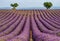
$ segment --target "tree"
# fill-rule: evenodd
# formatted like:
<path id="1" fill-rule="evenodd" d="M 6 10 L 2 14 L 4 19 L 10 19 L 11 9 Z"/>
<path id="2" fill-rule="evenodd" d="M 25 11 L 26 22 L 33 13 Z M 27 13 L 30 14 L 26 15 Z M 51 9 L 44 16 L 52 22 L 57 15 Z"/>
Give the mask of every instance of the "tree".
<path id="1" fill-rule="evenodd" d="M 44 2 L 44 6 L 48 9 L 50 9 L 51 8 L 53 4 L 50 2 Z"/>
<path id="2" fill-rule="evenodd" d="M 16 7 L 20 6 L 16 3 L 10 5 L 13 7 L 13 10 L 17 9 L 16 8 Z"/>

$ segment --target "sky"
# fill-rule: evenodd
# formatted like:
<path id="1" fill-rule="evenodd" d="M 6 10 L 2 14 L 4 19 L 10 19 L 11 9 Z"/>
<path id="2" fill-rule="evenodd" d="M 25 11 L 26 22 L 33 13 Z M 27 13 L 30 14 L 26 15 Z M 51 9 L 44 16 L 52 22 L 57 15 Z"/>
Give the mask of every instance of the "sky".
<path id="1" fill-rule="evenodd" d="M 10 4 L 13 3 L 18 3 L 20 5 L 16 8 L 32 8 L 36 7 L 36 8 L 40 7 L 44 7 L 43 4 L 45 2 L 52 2 L 53 3 L 53 7 L 60 7 L 60 0 L 0 0 L 0 8 L 7 7 L 11 7 Z"/>

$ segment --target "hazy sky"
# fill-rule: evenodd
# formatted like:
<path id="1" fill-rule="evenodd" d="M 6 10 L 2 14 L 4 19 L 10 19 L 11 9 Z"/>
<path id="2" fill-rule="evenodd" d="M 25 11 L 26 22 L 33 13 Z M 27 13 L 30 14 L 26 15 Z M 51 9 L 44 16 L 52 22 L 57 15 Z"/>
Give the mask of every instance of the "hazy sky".
<path id="1" fill-rule="evenodd" d="M 3 7 L 10 7 L 10 4 L 13 3 L 18 3 L 19 5 L 18 9 L 19 8 L 23 8 L 32 7 L 43 7 L 43 3 L 47 1 L 50 2 L 54 3 L 53 4 L 53 7 L 60 7 L 60 0 L 0 0 L 0 8 Z"/>

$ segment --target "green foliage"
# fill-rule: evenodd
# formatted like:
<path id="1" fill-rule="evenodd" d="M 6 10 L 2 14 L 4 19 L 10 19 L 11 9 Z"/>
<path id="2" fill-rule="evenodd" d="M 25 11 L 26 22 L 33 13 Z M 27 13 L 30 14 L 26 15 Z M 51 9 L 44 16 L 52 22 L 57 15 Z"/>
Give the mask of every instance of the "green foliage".
<path id="1" fill-rule="evenodd" d="M 50 2 L 44 2 L 44 6 L 48 9 L 52 7 L 53 4 Z"/>
<path id="2" fill-rule="evenodd" d="M 16 3 L 10 5 L 14 8 L 12 9 L 16 9 L 16 7 L 20 6 Z"/>

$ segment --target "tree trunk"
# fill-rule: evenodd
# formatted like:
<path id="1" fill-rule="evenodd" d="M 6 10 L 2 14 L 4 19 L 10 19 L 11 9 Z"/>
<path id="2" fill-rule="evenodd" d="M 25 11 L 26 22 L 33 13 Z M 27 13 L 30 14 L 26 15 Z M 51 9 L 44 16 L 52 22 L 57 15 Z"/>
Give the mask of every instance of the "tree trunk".
<path id="1" fill-rule="evenodd" d="M 11 8 L 14 10 L 16 10 L 16 7 Z"/>

